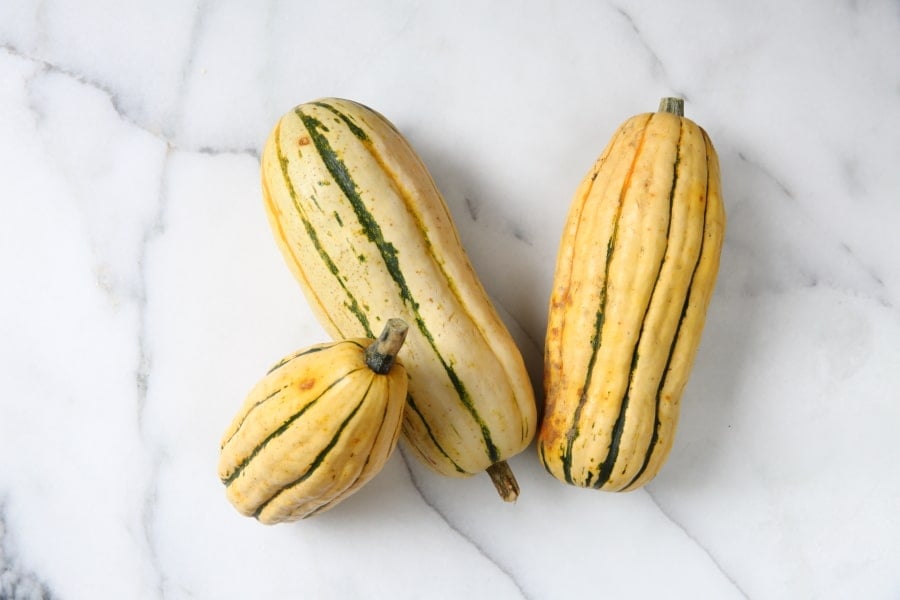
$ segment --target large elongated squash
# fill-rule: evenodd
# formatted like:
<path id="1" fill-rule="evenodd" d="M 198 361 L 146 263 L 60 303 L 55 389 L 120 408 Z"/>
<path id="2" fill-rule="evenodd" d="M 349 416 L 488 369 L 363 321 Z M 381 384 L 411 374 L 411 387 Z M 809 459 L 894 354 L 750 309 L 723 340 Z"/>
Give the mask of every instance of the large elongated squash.
<path id="1" fill-rule="evenodd" d="M 391 319 L 377 340 L 351 339 L 309 347 L 283 359 L 255 386 L 223 436 L 218 472 L 229 500 L 243 515 L 255 517 L 266 524 L 297 520 L 329 509 L 356 491 L 380 471 L 394 449 L 398 440 L 407 389 L 407 373 L 395 357 L 407 333 L 407 324 L 401 320 Z"/>
<path id="2" fill-rule="evenodd" d="M 533 392 L 520 352 L 492 306 L 461 245 L 455 226 L 440 194 L 421 160 L 393 125 L 377 112 L 354 102 L 332 98 L 299 105 L 280 119 L 264 147 L 261 164 L 265 205 L 273 232 L 290 269 L 299 281 L 320 323 L 335 339 L 369 335 L 394 314 L 410 322 L 410 332 L 402 354 L 410 379 L 402 436 L 421 461 L 444 475 L 466 476 L 488 470 L 502 497 L 513 501 L 519 489 L 504 460 L 524 450 L 536 430 L 536 410 Z"/>
<path id="3" fill-rule="evenodd" d="M 545 352 L 546 409 L 538 439 L 538 454 L 546 469 L 560 480 L 575 485 L 613 491 L 637 489 L 655 476 L 665 461 L 673 444 L 681 397 L 697 349 L 717 272 L 725 225 L 717 156 L 706 132 L 683 116 L 683 100 L 663 99 L 659 112 L 638 115 L 626 121 L 578 188 L 563 233 L 550 302 Z"/>

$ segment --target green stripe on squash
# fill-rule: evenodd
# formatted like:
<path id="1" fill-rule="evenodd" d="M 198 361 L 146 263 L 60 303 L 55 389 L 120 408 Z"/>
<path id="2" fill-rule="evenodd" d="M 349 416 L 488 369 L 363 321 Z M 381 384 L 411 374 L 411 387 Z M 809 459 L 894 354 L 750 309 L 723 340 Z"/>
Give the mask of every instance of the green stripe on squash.
<path id="1" fill-rule="evenodd" d="M 274 493 L 271 497 L 260 504 L 253 516 L 257 519 L 264 509 L 281 494 L 290 489 L 302 483 L 311 477 L 338 443 L 344 431 L 359 411 L 368 396 L 374 377 L 370 382 L 360 402 L 355 406 L 351 412 L 341 423 L 337 430 L 328 443 L 318 454 L 304 473 Z M 309 406 L 308 404 L 297 416 L 298 418 Z"/>
<path id="2" fill-rule="evenodd" d="M 413 315 L 417 328 L 427 341 L 434 352 L 458 395 L 460 401 L 481 430 L 488 458 L 493 462 L 500 461 L 500 454 L 492 439 L 490 429 L 478 413 L 463 383 L 453 368 L 441 354 L 419 311 L 419 304 L 412 295 L 402 270 L 399 265 L 397 248 L 385 239 L 379 223 L 367 209 L 356 184 L 345 165 L 320 130 L 328 131 L 320 120 L 303 112 L 299 108 L 294 111 L 306 128 L 325 166 L 350 203 L 369 241 L 377 247 L 387 270 L 399 290 L 400 296 L 407 305 Z"/>
<path id="3" fill-rule="evenodd" d="M 332 381 L 319 395 L 300 409 L 267 436 L 253 449 L 249 455 L 238 464 L 233 472 L 227 477 L 221 480 L 227 486 L 237 479 L 244 470 L 259 453 L 272 441 L 280 436 L 307 411 L 317 404 L 322 397 L 335 386 L 344 380 L 347 376 L 365 369 L 367 367 L 361 367 L 350 371 Z M 287 388 L 282 388 L 280 392 Z"/>

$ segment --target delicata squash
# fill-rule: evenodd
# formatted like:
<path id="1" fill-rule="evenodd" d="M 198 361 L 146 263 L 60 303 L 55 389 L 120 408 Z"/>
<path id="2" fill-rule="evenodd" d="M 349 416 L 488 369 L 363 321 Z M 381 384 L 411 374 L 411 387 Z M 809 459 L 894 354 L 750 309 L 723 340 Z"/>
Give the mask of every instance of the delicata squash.
<path id="1" fill-rule="evenodd" d="M 519 350 L 491 304 L 464 251 L 449 212 L 425 166 L 398 130 L 379 113 L 352 101 L 330 98 L 299 105 L 279 119 L 265 146 L 261 160 L 264 203 L 276 241 L 323 328 L 334 338 L 368 337 L 392 315 L 405 319 L 411 328 L 401 356 L 410 378 L 402 434 L 414 454 L 437 472 L 451 476 L 467 476 L 487 470 L 503 499 L 514 500 L 518 493 L 517 483 L 505 460 L 523 450 L 533 438 L 537 423 L 533 390 Z"/>
<path id="2" fill-rule="evenodd" d="M 696 352 L 717 273 L 725 226 L 717 156 L 706 132 L 683 115 L 683 100 L 665 98 L 658 112 L 636 115 L 623 124 L 577 190 L 563 231 L 549 306 L 544 378 L 546 407 L 537 441 L 538 456 L 551 475 L 568 484 L 611 491 L 636 490 L 658 474 L 672 447 L 679 414 L 680 399 Z"/>
<path id="3" fill-rule="evenodd" d="M 253 517 L 266 524 L 297 520 L 329 509 L 356 491 L 381 470 L 395 448 L 398 439 L 407 389 L 407 373 L 396 357 L 406 335 L 408 325 L 399 319 L 390 319 L 377 340 L 351 339 L 309 347 L 283 359 L 255 386 L 223 436 L 218 473 L 226 488 L 226 496 L 241 514 Z"/>

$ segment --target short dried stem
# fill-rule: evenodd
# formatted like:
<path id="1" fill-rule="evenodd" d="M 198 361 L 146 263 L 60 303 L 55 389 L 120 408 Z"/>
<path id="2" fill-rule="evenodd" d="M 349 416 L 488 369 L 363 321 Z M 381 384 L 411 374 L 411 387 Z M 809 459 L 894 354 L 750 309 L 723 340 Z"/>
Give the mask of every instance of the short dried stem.
<path id="1" fill-rule="evenodd" d="M 405 340 L 408 330 L 408 325 L 401 319 L 388 319 L 386 326 L 378 338 L 369 345 L 365 352 L 365 360 L 368 367 L 377 373 L 383 375 L 389 372 L 399 351 Z"/>
<path id="2" fill-rule="evenodd" d="M 680 117 L 684 117 L 684 100 L 680 98 L 669 97 L 665 97 L 661 99 L 659 106 L 658 112 L 666 112 L 674 114 Z"/>
<path id="3" fill-rule="evenodd" d="M 487 468 L 487 472 L 501 498 L 507 502 L 515 502 L 519 494 L 519 487 L 516 479 L 511 469 L 506 461 L 500 461 Z"/>

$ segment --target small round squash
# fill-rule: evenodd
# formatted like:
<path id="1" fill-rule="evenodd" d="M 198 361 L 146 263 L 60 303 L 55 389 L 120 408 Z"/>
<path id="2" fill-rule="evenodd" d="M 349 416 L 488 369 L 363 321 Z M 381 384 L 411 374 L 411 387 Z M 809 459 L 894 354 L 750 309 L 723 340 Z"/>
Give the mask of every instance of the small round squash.
<path id="1" fill-rule="evenodd" d="M 378 339 L 349 339 L 310 347 L 281 359 L 253 389 L 223 437 L 218 472 L 228 499 L 241 514 L 254 517 L 264 524 L 292 521 L 325 511 L 353 493 L 380 471 L 395 448 L 400 430 L 407 388 L 407 373 L 395 358 L 406 336 L 407 326 L 403 320 L 391 319 Z"/>

